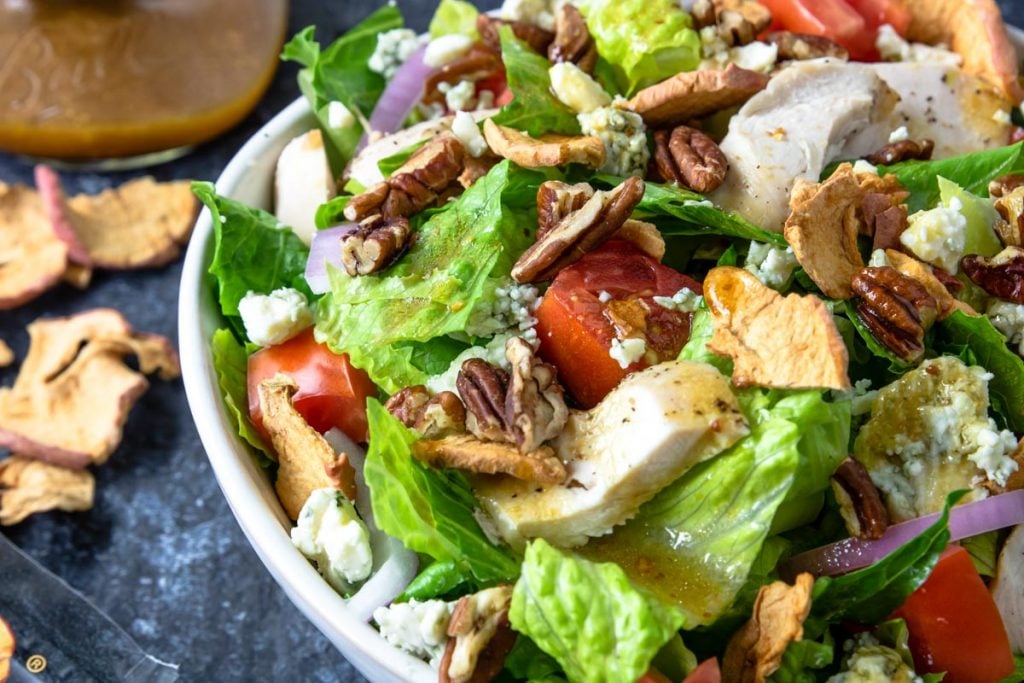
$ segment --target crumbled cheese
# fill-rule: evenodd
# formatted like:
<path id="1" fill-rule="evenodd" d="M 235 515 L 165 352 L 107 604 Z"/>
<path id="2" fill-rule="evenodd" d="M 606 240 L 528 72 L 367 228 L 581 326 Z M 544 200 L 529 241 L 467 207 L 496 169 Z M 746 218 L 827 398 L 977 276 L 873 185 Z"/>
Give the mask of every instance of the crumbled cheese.
<path id="1" fill-rule="evenodd" d="M 455 114 L 451 128 L 452 132 L 460 141 L 472 157 L 480 157 L 490 149 L 473 116 L 465 112 L 460 111 Z"/>
<path id="2" fill-rule="evenodd" d="M 555 31 L 555 10 L 554 3 L 550 0 L 505 0 L 500 10 L 500 18 L 506 21 L 520 21 L 535 25 L 548 31 Z"/>
<path id="3" fill-rule="evenodd" d="M 265 295 L 249 292 L 238 302 L 238 309 L 248 337 L 252 342 L 261 346 L 269 346 L 281 343 L 293 337 L 313 324 L 313 316 L 305 296 L 297 290 L 290 288 L 282 288 Z"/>
<path id="4" fill-rule="evenodd" d="M 889 141 L 890 144 L 894 144 L 900 142 L 905 141 L 909 139 L 909 132 L 906 126 L 901 126 L 890 134 Z"/>
<path id="5" fill-rule="evenodd" d="M 712 25 L 700 29 L 699 34 L 701 42 L 701 54 L 703 59 L 712 63 L 706 68 L 718 68 L 722 63 L 728 59 L 729 46 L 720 35 L 716 26 Z M 700 66 L 704 69 L 704 63 Z"/>
<path id="6" fill-rule="evenodd" d="M 588 74 L 572 62 L 562 62 L 552 66 L 549 70 L 552 92 L 561 102 L 578 114 L 591 112 L 598 108 L 608 106 L 612 102 L 611 98 L 597 82 Z"/>
<path id="7" fill-rule="evenodd" d="M 918 683 L 922 680 L 895 649 L 882 645 L 869 634 L 862 634 L 856 638 L 846 641 L 842 648 L 847 654 L 842 672 L 836 674 L 827 679 L 827 683 Z"/>
<path id="8" fill-rule="evenodd" d="M 374 52 L 368 62 L 368 69 L 382 75 L 386 80 L 390 80 L 401 66 L 421 44 L 421 40 L 415 31 L 403 28 L 390 30 L 379 34 Z"/>
<path id="9" fill-rule="evenodd" d="M 859 159 L 854 162 L 853 171 L 856 173 L 865 173 L 877 175 L 878 171 L 877 167 L 864 159 Z"/>
<path id="10" fill-rule="evenodd" d="M 1024 355 L 1024 305 L 1016 304 L 1010 302 L 997 300 L 988 307 L 986 314 L 993 324 L 1006 338 L 1008 343 L 1017 345 L 1019 354 Z"/>
<path id="11" fill-rule="evenodd" d="M 612 300 L 612 296 L 609 292 L 602 290 L 599 294 L 598 298 L 601 303 L 607 303 Z"/>
<path id="12" fill-rule="evenodd" d="M 657 296 L 653 297 L 653 302 L 668 310 L 672 310 L 682 312 L 693 312 L 697 310 L 703 300 L 701 295 L 687 288 L 682 288 L 671 297 L 667 297 Z"/>
<path id="13" fill-rule="evenodd" d="M 423 56 L 424 64 L 432 68 L 440 68 L 462 57 L 469 51 L 473 44 L 472 38 L 459 34 L 450 34 L 433 39 L 428 45 Z"/>
<path id="14" fill-rule="evenodd" d="M 702 70 L 713 69 L 725 69 L 731 62 L 742 68 L 763 73 L 769 73 L 774 70 L 778 59 L 778 49 L 776 45 L 758 41 L 754 41 L 746 45 L 730 48 L 720 35 L 716 26 L 710 26 L 702 28 L 699 33 L 702 45 L 702 61 L 698 68 Z"/>
<path id="15" fill-rule="evenodd" d="M 339 490 L 331 488 L 321 488 L 313 491 L 303 506 L 295 527 L 291 532 L 292 542 L 304 556 L 316 563 L 318 570 L 335 589 L 343 593 L 350 593 L 354 586 L 369 577 L 372 569 L 372 556 L 368 531 L 352 505 Z"/>
<path id="16" fill-rule="evenodd" d="M 1012 121 L 1011 115 L 1008 110 L 999 109 L 993 114 L 992 119 L 997 123 L 1008 126 L 1011 125 Z"/>
<path id="17" fill-rule="evenodd" d="M 900 236 L 900 242 L 916 256 L 922 260 L 940 267 L 953 274 L 958 273 L 960 260 L 966 247 L 966 237 L 967 221 L 961 211 L 963 206 L 959 198 L 953 197 L 948 207 L 939 206 L 934 209 L 917 212 L 909 217 L 908 227 Z"/>
<path id="18" fill-rule="evenodd" d="M 780 289 L 787 284 L 798 264 L 797 260 L 791 248 L 782 249 L 765 243 L 751 242 L 744 269 L 756 276 L 765 285 L 774 289 Z"/>
<path id="19" fill-rule="evenodd" d="M 438 600 L 419 601 L 411 600 L 405 603 L 393 603 L 389 606 L 379 607 L 374 611 L 373 618 L 377 624 L 381 635 L 389 643 L 417 657 L 428 660 L 435 666 L 439 662 L 447 643 L 447 630 L 454 604 Z"/>
<path id="20" fill-rule="evenodd" d="M 938 63 L 947 65 L 951 67 L 959 67 L 962 62 L 962 58 L 942 45 L 934 46 L 918 43 L 911 43 L 902 38 L 896 30 L 889 24 L 884 24 L 879 29 L 876 41 L 876 47 L 884 60 L 889 61 L 920 62 Z"/>
<path id="21" fill-rule="evenodd" d="M 640 115 L 616 106 L 625 101 L 617 99 L 612 106 L 598 108 L 591 112 L 578 114 L 578 119 L 584 134 L 598 137 L 604 143 L 606 154 L 605 162 L 601 170 L 618 176 L 637 175 L 642 176 L 646 174 L 649 152 L 644 123 Z"/>
<path id="22" fill-rule="evenodd" d="M 506 286 L 498 286 L 494 291 L 494 300 L 490 308 L 482 307 L 475 311 L 466 325 L 466 333 L 475 337 L 489 337 L 495 334 L 509 333 L 521 334 L 531 330 L 536 325 L 537 321 L 533 314 L 540 303 L 539 290 L 534 286 L 526 284 L 518 284 L 510 281 Z"/>
<path id="23" fill-rule="evenodd" d="M 631 365 L 643 358 L 646 352 L 646 340 L 642 338 L 628 338 L 624 340 L 620 340 L 616 337 L 612 342 L 609 352 L 610 357 L 617 362 L 622 369 L 626 369 Z"/>
<path id="24" fill-rule="evenodd" d="M 870 379 L 863 379 L 855 382 L 854 386 L 849 390 L 844 391 L 836 390 L 832 390 L 831 395 L 834 401 L 849 400 L 851 403 L 851 414 L 856 417 L 870 414 L 874 403 L 878 396 L 879 391 L 870 389 L 872 383 Z"/>
<path id="25" fill-rule="evenodd" d="M 891 265 L 889 261 L 885 249 L 877 249 L 872 252 L 868 265 L 870 267 L 886 267 Z"/>
<path id="26" fill-rule="evenodd" d="M 479 111 L 493 108 L 495 101 L 495 92 L 488 90 L 481 90 L 477 95 L 476 110 Z"/>
<path id="27" fill-rule="evenodd" d="M 352 112 L 341 102 L 336 100 L 328 103 L 327 115 L 329 127 L 336 130 L 344 129 L 352 126 L 357 122 Z"/>
<path id="28" fill-rule="evenodd" d="M 448 109 L 452 111 L 471 111 L 475 109 L 477 104 L 476 97 L 476 87 L 474 82 L 469 80 L 463 80 L 454 85 L 442 82 L 438 87 L 439 92 L 445 95 L 445 101 Z"/>

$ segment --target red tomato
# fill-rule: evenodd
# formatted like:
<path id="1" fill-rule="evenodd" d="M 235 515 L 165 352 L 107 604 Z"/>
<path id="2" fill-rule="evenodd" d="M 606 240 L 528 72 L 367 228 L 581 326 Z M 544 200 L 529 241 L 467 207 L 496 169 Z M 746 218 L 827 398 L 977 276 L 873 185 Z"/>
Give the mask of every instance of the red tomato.
<path id="1" fill-rule="evenodd" d="M 351 366 L 347 355 L 336 355 L 325 345 L 316 343 L 311 329 L 281 344 L 264 348 L 248 358 L 248 395 L 250 415 L 257 429 L 269 441 L 263 427 L 258 394 L 258 384 L 280 372 L 291 376 L 299 387 L 292 401 L 298 411 L 314 429 L 322 433 L 336 427 L 358 442 L 366 442 L 367 436 L 366 398 L 376 394 L 376 388 L 366 373 Z"/>
<path id="2" fill-rule="evenodd" d="M 652 667 L 636 681 L 639 683 L 672 683 L 669 679 L 658 671 L 653 667 Z"/>
<path id="3" fill-rule="evenodd" d="M 494 107 L 501 107 L 512 101 L 513 95 L 507 84 L 507 76 L 503 67 L 488 77 L 476 82 L 476 93 L 478 94 L 483 91 L 490 91 L 495 95 Z"/>
<path id="4" fill-rule="evenodd" d="M 827 37 L 846 48 L 853 59 L 862 60 L 877 59 L 877 52 L 874 44 L 875 32 L 871 30 L 864 18 L 844 0 L 760 0 L 772 12 L 774 21 L 790 31 Z"/>
<path id="5" fill-rule="evenodd" d="M 689 337 L 691 315 L 666 309 L 652 302 L 654 296 L 671 296 L 685 287 L 700 294 L 700 284 L 657 261 L 630 242 L 612 240 L 559 273 L 545 295 L 536 313 L 541 356 L 558 368 L 560 379 L 579 404 L 587 408 L 593 407 L 629 373 L 676 357 Z M 613 320 L 621 321 L 627 317 L 635 330 L 642 330 L 646 337 L 647 353 L 642 360 L 624 369 L 608 354 L 617 333 Z M 604 291 L 611 299 L 602 303 L 599 297 Z"/>
<path id="6" fill-rule="evenodd" d="M 872 29 L 876 29 L 884 24 L 890 24 L 901 35 L 905 35 L 911 21 L 911 13 L 905 4 L 899 0 L 845 0 L 848 4 L 863 17 Z"/>
<path id="7" fill-rule="evenodd" d="M 721 683 L 721 674 L 717 658 L 712 657 L 704 661 L 689 674 L 683 683 Z"/>
<path id="8" fill-rule="evenodd" d="M 892 616 L 906 620 L 909 631 L 909 642 L 918 673 L 933 673 L 946 672 L 945 683 L 994 683 L 1008 677 L 1014 670 L 1015 666 L 1007 634 L 999 612 L 989 592 L 975 568 L 967 551 L 955 545 L 946 551 L 927 580 Z"/>

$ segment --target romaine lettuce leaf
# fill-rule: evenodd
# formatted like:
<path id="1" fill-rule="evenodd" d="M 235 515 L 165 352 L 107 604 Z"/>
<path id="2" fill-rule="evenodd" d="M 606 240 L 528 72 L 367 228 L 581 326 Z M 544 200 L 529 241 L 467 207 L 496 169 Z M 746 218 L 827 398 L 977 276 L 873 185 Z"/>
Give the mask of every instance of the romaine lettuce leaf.
<path id="1" fill-rule="evenodd" d="M 526 635 L 559 663 L 573 683 L 614 683 L 636 680 L 647 671 L 654 656 L 685 622 L 682 611 L 664 604 L 631 585 L 624 571 L 615 563 L 595 563 L 560 552 L 539 538 L 528 546 L 520 577 L 514 588 L 509 618 L 514 629 Z"/>
<path id="2" fill-rule="evenodd" d="M 638 90 L 661 81 L 680 72 L 695 69 L 701 60 L 701 43 L 698 33 L 693 30 L 691 17 L 676 0 L 585 0 L 579 5 L 601 56 L 612 68 L 618 89 L 629 97 Z"/>
<path id="3" fill-rule="evenodd" d="M 423 601 L 433 599 L 443 599 L 449 594 L 457 590 L 465 588 L 465 593 L 470 593 L 475 585 L 471 574 L 463 569 L 457 562 L 449 560 L 444 562 L 433 562 L 417 575 L 401 595 L 396 598 L 394 602 L 406 602 L 412 600 Z"/>
<path id="4" fill-rule="evenodd" d="M 705 301 L 702 300 L 693 315 L 691 324 L 689 340 L 680 352 L 679 360 L 685 360 L 706 363 L 713 366 L 726 376 L 731 377 L 733 370 L 733 364 L 730 358 L 715 354 L 708 349 L 707 345 L 714 333 L 713 319 Z"/>
<path id="5" fill-rule="evenodd" d="M 429 556 L 441 563 L 450 562 L 463 573 L 470 573 L 480 583 L 492 583 L 514 579 L 520 573 L 517 559 L 508 549 L 492 545 L 473 516 L 476 502 L 466 478 L 459 471 L 430 469 L 412 457 L 411 446 L 419 437 L 395 418 L 376 400 L 370 398 L 366 404 L 370 438 L 364 470 L 374 516 L 380 529 L 400 541 L 409 549 Z"/>
<path id="6" fill-rule="evenodd" d="M 501 37 L 502 59 L 506 69 L 509 87 L 515 98 L 493 118 L 495 123 L 524 131 L 535 137 L 549 132 L 570 135 L 578 135 L 582 131 L 575 114 L 551 93 L 551 83 L 549 74 L 550 62 L 534 51 L 525 43 L 515 37 L 510 28 L 502 27 L 500 33 Z"/>
<path id="7" fill-rule="evenodd" d="M 790 643 L 783 656 L 779 670 L 768 679 L 773 683 L 816 683 L 819 679 L 820 670 L 832 664 L 835 656 L 835 643 L 830 633 L 826 631 L 822 636 L 820 641 L 808 638 Z"/>
<path id="8" fill-rule="evenodd" d="M 479 13 L 475 6 L 463 0 L 441 0 L 430 23 L 428 31 L 431 38 L 435 39 L 446 35 L 459 34 L 475 39 L 479 37 L 476 27 L 476 20 Z"/>
<path id="9" fill-rule="evenodd" d="M 563 672 L 557 661 L 540 649 L 529 637 L 520 633 L 515 642 L 505 661 L 505 671 L 517 680 L 536 681 L 547 680 L 549 676 L 562 676 Z"/>
<path id="10" fill-rule="evenodd" d="M 247 353 L 229 329 L 220 329 L 215 332 L 211 340 L 212 361 L 224 402 L 237 432 L 244 440 L 256 449 L 259 455 L 258 462 L 263 466 L 269 466 L 273 461 L 268 457 L 269 449 L 253 426 L 248 414 L 247 379 Z"/>
<path id="11" fill-rule="evenodd" d="M 239 339 L 246 339 L 237 304 L 250 291 L 265 294 L 282 287 L 293 287 L 312 297 L 304 278 L 308 249 L 296 235 L 269 213 L 216 194 L 214 186 L 207 182 L 192 182 L 192 190 L 209 209 L 214 229 L 215 248 L 210 272 L 216 279 L 218 298 L 222 312 Z"/>
<path id="12" fill-rule="evenodd" d="M 328 342 L 335 351 L 348 353 L 354 365 L 367 371 L 375 383 L 390 394 L 408 385 L 424 383 L 428 375 L 416 362 L 422 348 L 409 342 L 421 343 L 455 333 L 463 333 L 474 316 L 488 313 L 495 300 L 494 288 L 507 281 L 515 260 L 532 243 L 536 225 L 536 191 L 545 174 L 517 168 L 506 161 L 499 164 L 455 201 L 430 217 L 419 229 L 412 247 L 398 262 L 380 275 L 352 278 L 337 270 L 331 273 L 332 292 L 322 299 L 318 308 L 317 337 Z"/>

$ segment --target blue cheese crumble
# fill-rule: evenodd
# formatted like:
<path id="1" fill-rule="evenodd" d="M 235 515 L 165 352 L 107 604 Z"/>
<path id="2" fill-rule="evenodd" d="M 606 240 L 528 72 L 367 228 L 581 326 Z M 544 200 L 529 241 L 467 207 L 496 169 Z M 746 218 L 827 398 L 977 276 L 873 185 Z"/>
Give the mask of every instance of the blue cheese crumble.
<path id="1" fill-rule="evenodd" d="M 1024 356 L 1024 306 L 1005 301 L 995 301 L 987 308 L 986 315 L 996 329 L 1000 331 L 1011 345 L 1017 345 L 1018 353 Z"/>
<path id="2" fill-rule="evenodd" d="M 943 64 L 957 69 L 962 64 L 962 58 L 942 45 L 935 46 L 919 43 L 913 43 L 906 41 L 890 24 L 883 24 L 879 29 L 876 41 L 876 46 L 884 61 L 922 62 Z"/>
<path id="3" fill-rule="evenodd" d="M 697 310 L 703 300 L 703 296 L 687 288 L 682 288 L 671 297 L 667 297 L 657 296 L 653 297 L 653 302 L 668 310 L 683 312 L 693 312 Z"/>
<path id="4" fill-rule="evenodd" d="M 612 342 L 609 352 L 609 356 L 618 363 L 621 369 L 626 369 L 631 365 L 641 360 L 644 356 L 646 352 L 646 340 L 642 338 L 629 338 L 622 340 L 615 338 Z"/>
<path id="5" fill-rule="evenodd" d="M 282 288 L 265 295 L 249 291 L 238 303 L 238 310 L 247 335 L 252 342 L 261 346 L 269 346 L 281 343 L 293 337 L 313 324 L 313 316 L 305 296 L 300 292 L 292 288 Z"/>
<path id="6" fill-rule="evenodd" d="M 401 28 L 379 33 L 375 49 L 368 62 L 368 68 L 390 81 L 394 76 L 398 69 L 421 45 L 421 40 L 414 30 Z"/>
<path id="7" fill-rule="evenodd" d="M 644 124 L 640 114 L 620 108 L 624 100 L 619 98 L 610 106 L 600 107 L 590 112 L 579 114 L 577 118 L 585 135 L 597 137 L 604 143 L 606 155 L 601 171 L 619 176 L 637 175 L 641 176 L 645 175 L 649 159 L 649 153 Z"/>
<path id="8" fill-rule="evenodd" d="M 921 260 L 942 268 L 953 275 L 959 271 L 959 262 L 966 248 L 967 221 L 962 212 L 963 204 L 957 197 L 952 197 L 948 207 L 939 206 L 930 210 L 919 211 L 909 217 L 907 229 L 900 235 L 900 243 Z"/>
<path id="9" fill-rule="evenodd" d="M 765 243 L 751 242 L 744 269 L 751 273 L 767 286 L 777 290 L 783 288 L 789 281 L 798 263 L 791 246 L 784 249 Z"/>
<path id="10" fill-rule="evenodd" d="M 340 130 L 353 126 L 356 122 L 356 118 L 348 108 L 341 101 L 331 101 L 328 105 L 327 111 L 328 125 L 331 129 Z"/>
<path id="11" fill-rule="evenodd" d="M 355 586 L 369 577 L 372 569 L 372 556 L 368 531 L 349 500 L 338 489 L 322 488 L 313 491 L 303 506 L 295 527 L 291 532 L 292 542 L 306 558 L 314 562 L 320 574 L 339 592 L 345 594 L 351 593 Z"/>
<path id="12" fill-rule="evenodd" d="M 473 44 L 472 38 L 459 34 L 451 34 L 436 38 L 429 43 L 425 51 L 423 60 L 426 65 L 432 68 L 440 68 L 462 57 L 469 51 Z"/>
<path id="13" fill-rule="evenodd" d="M 447 629 L 455 604 L 438 600 L 419 601 L 411 600 L 405 603 L 393 603 L 389 606 L 378 607 L 373 614 L 373 619 L 377 623 L 381 636 L 390 644 L 421 659 L 429 660 L 432 666 L 438 666 L 448 640 Z"/>

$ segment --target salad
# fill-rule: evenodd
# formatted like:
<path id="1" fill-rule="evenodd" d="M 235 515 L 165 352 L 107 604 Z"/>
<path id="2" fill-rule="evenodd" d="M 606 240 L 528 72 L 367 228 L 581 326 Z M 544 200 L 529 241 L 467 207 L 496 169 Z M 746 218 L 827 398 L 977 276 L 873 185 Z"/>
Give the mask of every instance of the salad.
<path id="1" fill-rule="evenodd" d="M 492 16 L 460 0 L 441 0 L 425 37 L 406 28 L 398 8 L 385 6 L 329 45 L 318 44 L 311 26 L 284 46 L 319 126 L 287 144 L 277 164 L 273 214 L 218 195 L 208 182 L 193 185 L 214 220 L 215 248 L 210 274 L 225 323 L 210 342 L 225 402 L 241 436 L 273 479 L 297 549 L 388 643 L 427 662 L 442 681 L 698 682 L 715 681 L 1021 681 L 1024 673 L 1024 134 L 1017 60 L 994 2 L 984 0 L 699 0 L 686 9 L 674 0 L 509 0 Z"/>

